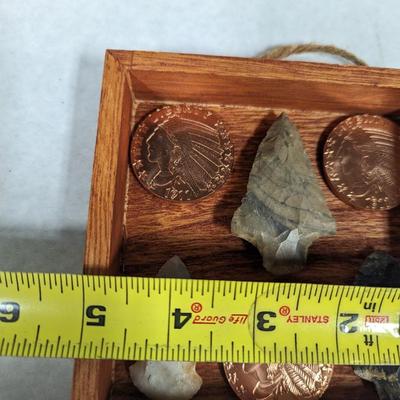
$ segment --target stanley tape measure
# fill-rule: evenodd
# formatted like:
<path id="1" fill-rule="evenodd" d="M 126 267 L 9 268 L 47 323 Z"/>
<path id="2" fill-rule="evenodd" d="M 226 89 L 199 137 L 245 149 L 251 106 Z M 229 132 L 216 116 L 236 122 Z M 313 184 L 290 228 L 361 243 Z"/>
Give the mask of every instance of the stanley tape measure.
<path id="1" fill-rule="evenodd" d="M 215 362 L 310 363 L 400 365 L 400 289 L 313 284 L 253 282 L 81 275 L 44 273 L 0 272 L 0 355 L 5 356 L 138 360 L 169 360 Z"/>

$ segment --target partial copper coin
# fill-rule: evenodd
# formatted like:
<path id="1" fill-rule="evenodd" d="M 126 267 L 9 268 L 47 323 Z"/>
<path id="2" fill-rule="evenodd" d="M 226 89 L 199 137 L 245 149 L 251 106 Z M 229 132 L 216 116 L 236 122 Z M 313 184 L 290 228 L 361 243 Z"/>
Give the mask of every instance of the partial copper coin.
<path id="1" fill-rule="evenodd" d="M 242 400 L 288 400 L 305 399 L 312 400 L 320 398 L 327 388 L 333 373 L 333 366 L 328 364 L 311 365 L 309 364 L 260 364 L 230 363 L 228 362 L 224 364 L 225 374 L 230 385 L 237 395 Z"/>
<path id="2" fill-rule="evenodd" d="M 132 139 L 130 153 L 133 170 L 141 184 L 155 195 L 165 199 L 179 201 L 192 201 L 209 195 L 225 183 L 233 168 L 233 147 L 228 133 L 223 122 L 215 113 L 203 108 L 186 105 L 166 106 L 151 112 L 138 126 Z"/>
<path id="3" fill-rule="evenodd" d="M 370 115 L 357 115 L 346 119 L 337 125 L 329 135 L 324 148 L 324 167 L 329 185 L 337 197 L 351 206 L 361 209 L 388 210 L 400 204 L 400 164 L 398 158 L 400 154 L 400 127 L 395 123 L 383 117 Z"/>

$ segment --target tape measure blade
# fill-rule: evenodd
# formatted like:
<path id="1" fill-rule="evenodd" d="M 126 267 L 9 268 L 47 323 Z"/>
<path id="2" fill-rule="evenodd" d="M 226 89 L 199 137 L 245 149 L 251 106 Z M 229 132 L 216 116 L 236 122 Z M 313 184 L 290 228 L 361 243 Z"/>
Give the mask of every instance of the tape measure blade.
<path id="1" fill-rule="evenodd" d="M 287 283 L 274 283 L 103 276 L 92 276 L 44 273 L 0 272 L 0 326 L 1 330 L 0 355 L 10 356 L 111 359 L 198 361 L 215 362 L 314 363 L 400 365 L 399 338 L 400 289 L 392 288 L 370 288 L 351 286 Z"/>

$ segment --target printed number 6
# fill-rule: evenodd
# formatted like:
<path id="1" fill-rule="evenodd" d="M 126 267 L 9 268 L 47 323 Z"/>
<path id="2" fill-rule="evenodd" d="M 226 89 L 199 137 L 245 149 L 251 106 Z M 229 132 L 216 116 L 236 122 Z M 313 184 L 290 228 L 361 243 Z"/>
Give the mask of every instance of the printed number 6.
<path id="1" fill-rule="evenodd" d="M 18 303 L 12 302 L 4 302 L 0 304 L 0 314 L 6 315 L 9 317 L 3 316 L 1 316 L 0 319 L 1 322 L 15 322 L 19 319 L 20 311 L 20 307 Z"/>

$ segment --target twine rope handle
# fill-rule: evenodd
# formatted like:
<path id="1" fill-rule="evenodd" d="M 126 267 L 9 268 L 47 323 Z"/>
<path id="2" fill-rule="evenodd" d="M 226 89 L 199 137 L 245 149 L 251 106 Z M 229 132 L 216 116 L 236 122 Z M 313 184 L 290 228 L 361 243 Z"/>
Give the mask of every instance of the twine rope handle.
<path id="1" fill-rule="evenodd" d="M 270 49 L 261 54 L 259 57 L 263 59 L 279 59 L 286 58 L 291 55 L 295 54 L 310 53 L 324 53 L 329 54 L 340 57 L 357 65 L 367 66 L 368 64 L 354 54 L 346 50 L 340 48 L 333 45 L 324 45 L 316 43 L 305 43 L 307 44 L 288 45 L 278 46 Z"/>

